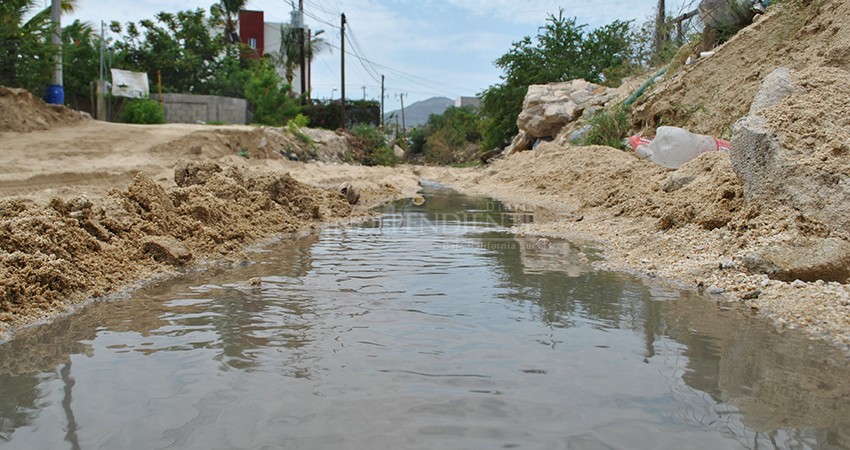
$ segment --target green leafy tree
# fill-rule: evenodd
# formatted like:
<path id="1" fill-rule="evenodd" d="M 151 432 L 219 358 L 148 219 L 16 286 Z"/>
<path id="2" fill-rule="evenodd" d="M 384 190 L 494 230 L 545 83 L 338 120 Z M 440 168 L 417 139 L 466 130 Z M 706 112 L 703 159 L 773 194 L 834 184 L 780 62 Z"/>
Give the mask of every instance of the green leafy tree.
<path id="1" fill-rule="evenodd" d="M 491 86 L 482 93 L 482 115 L 484 147 L 491 148 L 506 146 L 518 131 L 516 119 L 521 110 L 523 100 L 529 85 L 566 81 L 581 78 L 591 82 L 611 84 L 618 83 L 620 79 L 635 62 L 631 22 L 617 21 L 587 33 L 585 25 L 579 25 L 575 19 L 565 17 L 563 8 L 557 15 L 550 15 L 534 40 L 527 36 L 514 43 L 509 51 L 493 63 L 503 70 L 502 83 Z"/>
<path id="2" fill-rule="evenodd" d="M 280 24 L 280 41 L 278 50 L 275 52 L 270 52 L 269 56 L 274 66 L 282 69 L 286 81 L 290 86 L 293 83 L 295 72 L 299 68 L 300 58 L 301 40 L 303 29 L 294 27 L 287 24 Z"/>
<path id="3" fill-rule="evenodd" d="M 53 28 L 49 7 L 35 11 L 43 2 L 36 0 L 3 0 L 0 4 L 0 84 L 12 87 L 23 87 L 39 96 L 50 82 L 55 63 L 53 59 L 57 50 L 51 43 Z M 76 0 L 62 0 L 62 12 L 72 12 L 76 4 Z"/>
<path id="4" fill-rule="evenodd" d="M 467 107 L 461 108 L 449 106 L 443 114 L 430 116 L 425 126 L 425 135 L 423 150 L 425 160 L 430 163 L 443 164 L 453 164 L 462 163 L 476 159 L 482 137 L 478 115 L 474 109 Z"/>
<path id="5" fill-rule="evenodd" d="M 211 15 L 215 17 L 220 18 L 223 23 L 224 29 L 224 39 L 227 44 L 241 43 L 241 40 L 237 31 L 238 27 L 238 20 L 239 12 L 247 5 L 247 0 L 221 0 L 211 7 Z"/>
<path id="6" fill-rule="evenodd" d="M 137 71 L 147 72 L 150 80 L 157 80 L 157 71 L 161 73 L 164 90 L 170 92 L 208 94 L 213 90 L 224 69 L 241 70 L 240 66 L 232 64 L 237 53 L 226 51 L 224 37 L 210 33 L 210 28 L 218 25 L 214 19 L 207 17 L 203 9 L 173 13 L 161 12 L 155 15 L 155 20 L 144 19 L 137 24 L 130 22 L 123 27 L 115 21 L 110 24 L 111 31 L 122 34 L 122 39 L 115 43 L 118 55 L 115 65 L 120 68 Z"/>
<path id="7" fill-rule="evenodd" d="M 76 109 L 84 109 L 90 102 L 91 91 L 90 83 L 99 77 L 99 68 L 100 57 L 99 52 L 100 38 L 89 25 L 76 20 L 71 24 L 63 28 L 62 36 L 63 48 L 63 80 L 66 104 Z"/>
<path id="8" fill-rule="evenodd" d="M 253 122 L 263 124 L 275 126 L 281 126 L 289 120 L 295 118 L 300 111 L 298 106 L 290 94 L 291 88 L 289 84 L 283 83 L 273 66 L 266 61 L 260 59 L 245 88 L 245 97 L 254 107 Z"/>

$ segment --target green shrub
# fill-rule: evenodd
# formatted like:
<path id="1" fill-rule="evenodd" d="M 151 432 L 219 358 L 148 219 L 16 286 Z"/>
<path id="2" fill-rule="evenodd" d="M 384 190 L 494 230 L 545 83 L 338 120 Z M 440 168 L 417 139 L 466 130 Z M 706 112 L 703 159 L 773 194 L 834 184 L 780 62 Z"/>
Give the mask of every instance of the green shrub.
<path id="1" fill-rule="evenodd" d="M 390 148 L 384 135 L 377 127 L 365 124 L 361 124 L 354 127 L 351 131 L 355 141 L 355 148 L 359 150 L 360 162 L 366 165 L 373 166 L 395 166 L 399 161 L 394 151 Z"/>
<path id="2" fill-rule="evenodd" d="M 310 120 L 309 118 L 300 113 L 293 118 L 289 120 L 286 125 L 288 131 L 302 142 L 313 147 L 315 146 L 313 139 L 302 131 L 301 128 L 305 127 L 309 124 Z"/>
<path id="3" fill-rule="evenodd" d="M 630 130 L 630 119 L 628 110 L 625 106 L 617 105 L 612 108 L 600 110 L 593 115 L 589 121 L 590 129 L 580 143 L 582 145 L 602 145 L 620 149 L 623 149 L 623 141 L 627 136 Z"/>
<path id="4" fill-rule="evenodd" d="M 165 112 L 161 105 L 156 101 L 144 98 L 130 100 L 126 102 L 120 114 L 119 121 L 124 123 L 141 124 L 161 124 L 165 123 Z"/>
<path id="5" fill-rule="evenodd" d="M 394 151 L 387 146 L 383 146 L 372 150 L 372 151 L 367 154 L 363 161 L 364 165 L 375 166 L 394 166 L 400 162 Z"/>
<path id="6" fill-rule="evenodd" d="M 287 120 L 296 117 L 300 110 L 295 100 L 290 95 L 291 86 L 281 81 L 280 77 L 270 64 L 263 62 L 256 66 L 248 83 L 245 87 L 245 97 L 254 108 L 253 123 L 275 126 L 283 126 Z"/>
<path id="7" fill-rule="evenodd" d="M 423 127 L 417 127 L 409 130 L 408 133 L 408 137 L 411 143 L 409 151 L 411 155 L 418 155 L 424 153 L 425 144 L 428 134 Z"/>
<path id="8" fill-rule="evenodd" d="M 299 112 L 294 118 L 289 121 L 291 123 L 295 126 L 301 128 L 308 127 L 310 123 L 310 118 Z"/>

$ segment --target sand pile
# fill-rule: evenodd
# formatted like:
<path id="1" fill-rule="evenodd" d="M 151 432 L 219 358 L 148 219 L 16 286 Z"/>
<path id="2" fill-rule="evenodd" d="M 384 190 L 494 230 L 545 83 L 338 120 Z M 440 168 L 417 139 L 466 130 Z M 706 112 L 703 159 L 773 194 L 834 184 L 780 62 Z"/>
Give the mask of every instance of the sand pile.
<path id="1" fill-rule="evenodd" d="M 237 155 L 249 159 L 274 159 L 289 158 L 307 161 L 315 155 L 316 151 L 311 144 L 299 139 L 283 129 L 271 127 L 231 127 L 197 131 L 173 141 L 151 147 L 149 151 L 155 155 L 166 154 L 173 154 L 178 151 L 181 157 L 190 158 L 216 159 L 231 155 Z"/>
<path id="2" fill-rule="evenodd" d="M 766 118 L 768 124 L 776 133 L 783 148 L 792 149 L 799 164 L 830 173 L 844 174 L 850 177 L 850 71 L 829 67 L 817 67 L 804 70 L 799 75 L 798 83 L 805 91 L 790 96 L 779 104 L 758 113 Z M 850 53 L 848 55 L 848 69 L 850 69 Z"/>
<path id="3" fill-rule="evenodd" d="M 654 219 L 655 228 L 664 230 L 694 224 L 709 230 L 724 226 L 744 212 L 742 184 L 731 169 L 728 154 L 718 152 L 705 154 L 674 172 L 640 159 L 628 153 L 608 147 L 562 147 L 549 142 L 538 147 L 539 158 L 527 153 L 495 162 L 487 171 L 493 175 L 492 180 L 483 175 L 477 180 L 488 185 L 495 182 L 504 187 L 517 187 L 536 192 L 538 196 L 555 195 L 562 199 L 550 207 L 580 212 L 588 208 L 602 207 L 610 210 L 615 217 Z"/>
<path id="4" fill-rule="evenodd" d="M 56 126 L 68 126 L 90 118 L 87 114 L 71 110 L 60 105 L 48 105 L 25 90 L 0 86 L 0 132 L 26 132 L 38 130 L 46 130 Z"/>
<path id="5" fill-rule="evenodd" d="M 716 49 L 716 54 L 669 76 L 646 93 L 636 107 L 634 125 L 637 130 L 653 130 L 660 125 L 677 125 L 695 132 L 729 138 L 732 132 L 732 124 L 747 113 L 764 77 L 780 66 L 801 70 L 811 67 L 831 67 L 850 70 L 850 2 L 843 0 L 803 0 L 799 2 L 776 2 L 760 20 L 741 31 L 728 42 Z"/>
<path id="6" fill-rule="evenodd" d="M 67 309 L 71 304 L 92 296 L 99 296 L 121 289 L 150 274 L 176 269 L 206 258 L 238 254 L 245 245 L 266 236 L 296 231 L 316 222 L 346 217 L 351 213 L 351 207 L 339 193 L 310 187 L 296 181 L 289 174 L 256 173 L 241 169 L 221 167 L 211 162 L 179 164 L 175 171 L 176 188 L 167 190 L 141 173 L 126 190 L 113 190 L 107 197 L 94 201 L 81 197 L 65 200 L 57 198 L 44 206 L 24 200 L 8 199 L 0 201 L 0 326 L 22 324 Z"/>

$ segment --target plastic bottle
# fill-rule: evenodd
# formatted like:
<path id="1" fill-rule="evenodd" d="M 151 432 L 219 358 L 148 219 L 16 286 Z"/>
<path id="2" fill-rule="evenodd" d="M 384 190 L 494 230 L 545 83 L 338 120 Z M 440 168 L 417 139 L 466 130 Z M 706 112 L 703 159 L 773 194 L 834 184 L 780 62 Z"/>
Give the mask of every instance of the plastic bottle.
<path id="1" fill-rule="evenodd" d="M 648 158 L 653 162 L 662 166 L 675 169 L 705 152 L 728 149 L 727 143 L 719 141 L 713 137 L 691 133 L 683 128 L 663 126 L 657 129 L 656 136 L 652 143 L 639 145 L 634 149 L 639 158 Z"/>

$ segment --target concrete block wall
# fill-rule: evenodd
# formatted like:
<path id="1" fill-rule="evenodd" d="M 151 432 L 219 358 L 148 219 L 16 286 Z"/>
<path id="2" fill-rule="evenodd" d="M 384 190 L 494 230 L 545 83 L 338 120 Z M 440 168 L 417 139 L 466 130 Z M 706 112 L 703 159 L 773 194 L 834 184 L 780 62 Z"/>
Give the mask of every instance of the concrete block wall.
<path id="1" fill-rule="evenodd" d="M 163 100 L 165 107 L 166 123 L 183 123 L 216 122 L 232 124 L 247 124 L 250 120 L 247 101 L 243 99 L 203 95 L 175 94 L 163 94 Z M 157 99 L 158 95 L 154 94 L 152 98 Z"/>

